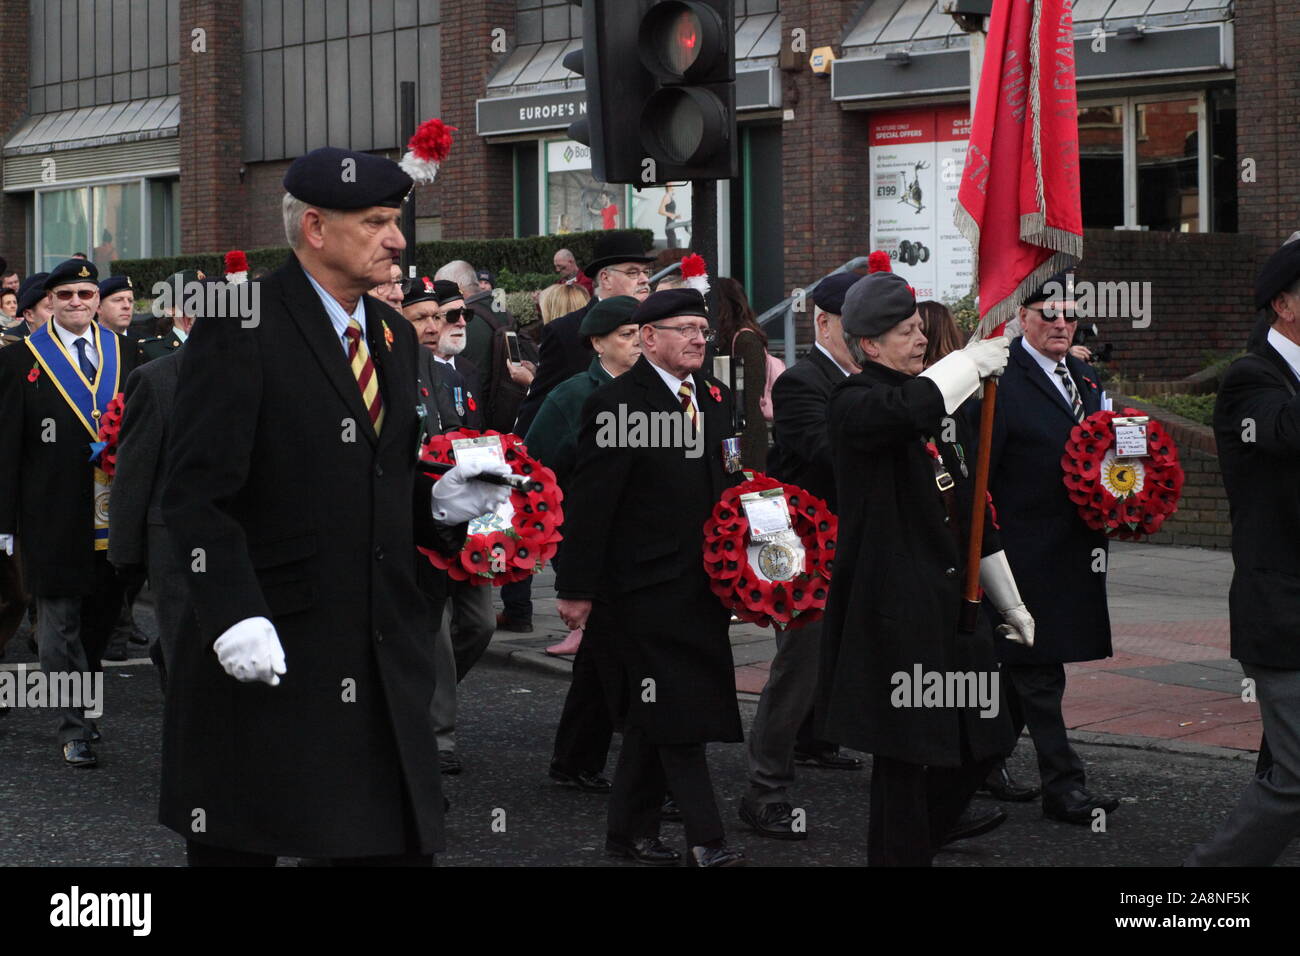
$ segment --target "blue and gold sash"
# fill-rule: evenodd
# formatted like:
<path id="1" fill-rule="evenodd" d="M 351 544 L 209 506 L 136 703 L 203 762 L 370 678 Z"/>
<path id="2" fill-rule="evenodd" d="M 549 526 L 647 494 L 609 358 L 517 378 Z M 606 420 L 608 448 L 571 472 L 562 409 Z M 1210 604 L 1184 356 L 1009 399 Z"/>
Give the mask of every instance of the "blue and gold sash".
<path id="1" fill-rule="evenodd" d="M 120 385 L 120 345 L 117 335 L 94 323 L 91 328 L 99 361 L 94 380 L 87 380 L 57 334 L 53 333 L 51 320 L 26 338 L 25 342 L 44 371 L 91 436 L 90 448 L 93 452 L 98 444 L 100 419 L 109 404 L 118 393 Z M 108 545 L 108 500 L 112 480 L 97 466 L 93 471 L 94 526 L 95 550 L 106 550 Z"/>

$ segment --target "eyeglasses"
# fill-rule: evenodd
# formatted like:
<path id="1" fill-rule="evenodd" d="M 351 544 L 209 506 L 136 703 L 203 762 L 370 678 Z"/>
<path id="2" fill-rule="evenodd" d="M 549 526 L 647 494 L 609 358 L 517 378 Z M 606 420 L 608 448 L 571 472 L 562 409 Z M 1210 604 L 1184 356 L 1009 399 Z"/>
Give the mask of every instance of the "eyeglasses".
<path id="1" fill-rule="evenodd" d="M 445 321 L 456 324 L 462 321 L 468 322 L 473 312 L 467 308 L 458 308 L 449 310 L 445 313 L 440 313 L 440 318 Z"/>
<path id="2" fill-rule="evenodd" d="M 1042 307 L 1027 306 L 1027 311 L 1036 312 L 1046 322 L 1053 322 L 1057 318 L 1062 318 L 1067 324 L 1072 324 L 1078 321 L 1077 315 L 1067 314 L 1059 309 L 1053 310 L 1054 314 L 1048 315 Z"/>
<path id="3" fill-rule="evenodd" d="M 59 301 L 68 302 L 75 296 L 84 301 L 90 301 L 99 295 L 98 290 L 93 290 L 81 289 L 77 290 L 67 289 L 59 289 L 54 291 L 54 295 Z"/>
<path id="4" fill-rule="evenodd" d="M 643 277 L 648 278 L 652 273 L 649 269 L 639 268 L 634 268 L 629 270 L 617 269 L 609 266 L 609 271 L 617 272 L 634 279 Z"/>
<path id="5" fill-rule="evenodd" d="M 706 343 L 713 342 L 716 337 L 716 330 L 711 328 L 693 325 L 674 326 L 658 325 L 652 325 L 653 328 L 661 330 L 670 330 L 682 335 L 689 340 L 701 335 Z"/>

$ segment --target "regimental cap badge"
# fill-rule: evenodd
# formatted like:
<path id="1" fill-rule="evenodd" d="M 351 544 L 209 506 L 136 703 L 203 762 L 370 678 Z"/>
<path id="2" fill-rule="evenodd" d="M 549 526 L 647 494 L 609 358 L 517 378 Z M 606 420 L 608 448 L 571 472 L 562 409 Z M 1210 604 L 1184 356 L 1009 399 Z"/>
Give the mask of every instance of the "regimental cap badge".
<path id="1" fill-rule="evenodd" d="M 128 288 L 133 288 L 133 283 L 130 277 L 126 276 L 126 281 Z"/>
<path id="2" fill-rule="evenodd" d="M 90 276 L 89 270 L 83 265 L 80 270 L 77 274 L 79 278 L 86 278 Z"/>

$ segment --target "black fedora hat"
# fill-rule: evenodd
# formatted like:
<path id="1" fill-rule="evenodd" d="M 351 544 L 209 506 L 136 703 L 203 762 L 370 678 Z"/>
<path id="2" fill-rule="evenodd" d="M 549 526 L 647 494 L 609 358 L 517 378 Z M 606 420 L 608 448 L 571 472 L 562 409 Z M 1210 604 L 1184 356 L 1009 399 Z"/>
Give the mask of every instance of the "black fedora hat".
<path id="1" fill-rule="evenodd" d="M 654 257 L 647 254 L 636 234 L 630 231 L 618 231 L 599 237 L 595 247 L 595 258 L 584 267 L 583 273 L 593 280 L 602 268 L 624 262 L 649 263 L 654 262 Z"/>

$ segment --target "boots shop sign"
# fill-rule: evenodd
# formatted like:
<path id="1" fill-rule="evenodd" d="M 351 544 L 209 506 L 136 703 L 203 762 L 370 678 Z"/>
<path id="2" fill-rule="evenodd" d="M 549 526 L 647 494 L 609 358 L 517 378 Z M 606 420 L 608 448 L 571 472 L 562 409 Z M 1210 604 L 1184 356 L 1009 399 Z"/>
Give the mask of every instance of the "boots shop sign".
<path id="1" fill-rule="evenodd" d="M 914 286 L 918 300 L 934 299 L 951 303 L 969 293 L 973 277 L 970 245 L 958 232 L 952 222 L 970 129 L 969 114 L 964 106 L 925 109 L 883 112 L 873 115 L 870 132 L 869 157 L 871 172 L 871 248 L 889 252 L 894 270 Z"/>

